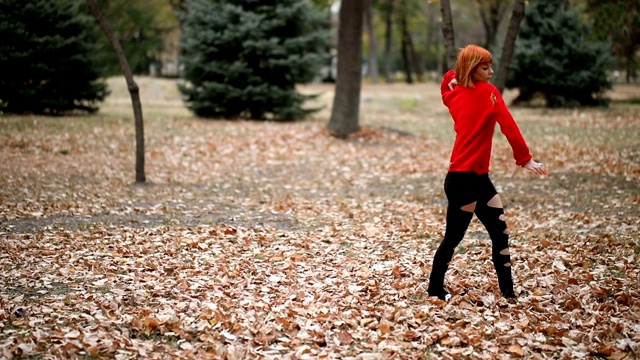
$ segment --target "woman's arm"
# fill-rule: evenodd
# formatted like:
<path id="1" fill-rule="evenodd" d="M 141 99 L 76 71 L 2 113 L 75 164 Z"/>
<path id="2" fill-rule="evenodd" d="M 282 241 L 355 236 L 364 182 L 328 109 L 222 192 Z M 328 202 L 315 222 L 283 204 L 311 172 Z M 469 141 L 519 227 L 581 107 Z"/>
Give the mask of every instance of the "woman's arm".
<path id="1" fill-rule="evenodd" d="M 491 91 L 489 96 L 493 109 L 493 115 L 500 126 L 500 130 L 504 134 L 512 148 L 514 158 L 518 166 L 525 167 L 532 160 L 532 156 L 528 147 L 515 120 L 506 105 L 498 90 L 493 86 L 491 84 Z"/>

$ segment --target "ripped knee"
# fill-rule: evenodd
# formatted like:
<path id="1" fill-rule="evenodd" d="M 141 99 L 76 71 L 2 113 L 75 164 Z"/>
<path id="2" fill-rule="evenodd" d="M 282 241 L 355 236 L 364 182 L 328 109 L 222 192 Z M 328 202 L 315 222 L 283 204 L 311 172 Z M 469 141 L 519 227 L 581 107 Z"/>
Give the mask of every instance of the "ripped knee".
<path id="1" fill-rule="evenodd" d="M 503 204 L 502 204 L 500 196 L 497 194 L 491 198 L 487 204 L 489 207 L 496 208 L 503 208 Z"/>
<path id="2" fill-rule="evenodd" d="M 476 209 L 477 202 L 473 202 L 473 203 L 468 204 L 461 207 L 461 211 L 462 210 L 466 212 L 471 212 L 471 213 L 475 212 L 475 207 Z"/>

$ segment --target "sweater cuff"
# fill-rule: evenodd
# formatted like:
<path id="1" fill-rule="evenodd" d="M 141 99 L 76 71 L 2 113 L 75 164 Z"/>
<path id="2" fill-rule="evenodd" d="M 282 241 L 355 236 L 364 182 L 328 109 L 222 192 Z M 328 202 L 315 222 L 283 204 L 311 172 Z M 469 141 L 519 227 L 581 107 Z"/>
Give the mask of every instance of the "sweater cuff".
<path id="1" fill-rule="evenodd" d="M 523 167 L 524 166 L 533 158 L 530 154 L 525 157 L 518 160 L 516 160 L 516 165 Z"/>

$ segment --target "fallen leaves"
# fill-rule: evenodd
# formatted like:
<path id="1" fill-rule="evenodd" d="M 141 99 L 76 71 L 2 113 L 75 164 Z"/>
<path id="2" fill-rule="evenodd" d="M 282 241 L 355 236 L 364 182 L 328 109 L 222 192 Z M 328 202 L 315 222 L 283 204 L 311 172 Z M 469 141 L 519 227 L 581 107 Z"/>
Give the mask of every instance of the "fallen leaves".
<path id="1" fill-rule="evenodd" d="M 565 140 L 564 112 L 545 114 L 531 110 L 523 124 L 525 137 L 532 139 L 536 148 L 552 148 L 562 142 L 563 152 L 548 150 L 549 178 L 535 179 L 522 172 L 514 173 L 512 160 L 500 158 L 508 145 L 496 139 L 493 179 L 506 200 L 518 301 L 512 303 L 500 298 L 490 258 L 490 242 L 480 224 L 474 220 L 452 263 L 446 282 L 455 297 L 448 303 L 425 295 L 433 254 L 443 234 L 446 200 L 441 187 L 451 145 L 447 113 L 403 114 L 404 125 L 430 129 L 423 136 L 409 135 L 372 125 L 346 141 L 333 139 L 324 132 L 324 119 L 292 124 L 209 122 L 175 119 L 149 119 L 149 185 L 131 186 L 131 130 L 126 122 L 109 118 L 64 120 L 65 124 L 78 124 L 67 132 L 48 119 L 0 118 L 0 151 L 5 161 L 0 164 L 0 357 L 211 358 L 306 358 L 407 359 L 423 356 L 441 358 L 535 358 L 634 357 L 640 349 L 639 214 L 637 139 L 629 129 L 638 127 L 637 117 L 619 123 L 595 110 L 584 122 L 621 141 L 611 146 L 600 143 L 601 136 Z M 381 116 L 370 121 L 393 121 L 382 99 L 367 111 Z M 389 96 L 403 96 L 396 86 Z M 584 168 L 591 161 L 601 162 L 595 167 Z"/>
<path id="2" fill-rule="evenodd" d="M 508 346 L 507 352 L 513 356 L 518 357 L 523 357 L 525 353 L 521 346 L 516 344 L 515 344 Z"/>

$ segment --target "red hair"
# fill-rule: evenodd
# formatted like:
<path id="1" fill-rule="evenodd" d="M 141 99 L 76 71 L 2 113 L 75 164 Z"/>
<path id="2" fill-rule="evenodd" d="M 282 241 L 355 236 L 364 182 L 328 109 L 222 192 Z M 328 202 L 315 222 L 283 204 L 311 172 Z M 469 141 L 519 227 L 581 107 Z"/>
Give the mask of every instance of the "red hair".
<path id="1" fill-rule="evenodd" d="M 492 64 L 492 56 L 490 52 L 482 47 L 475 45 L 468 45 L 465 47 L 460 49 L 457 59 L 455 70 L 458 85 L 466 87 L 475 87 L 472 78 L 472 74 L 476 67 L 482 64 Z"/>

